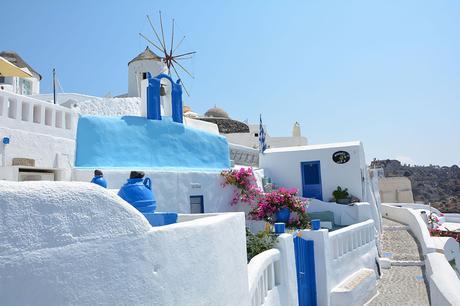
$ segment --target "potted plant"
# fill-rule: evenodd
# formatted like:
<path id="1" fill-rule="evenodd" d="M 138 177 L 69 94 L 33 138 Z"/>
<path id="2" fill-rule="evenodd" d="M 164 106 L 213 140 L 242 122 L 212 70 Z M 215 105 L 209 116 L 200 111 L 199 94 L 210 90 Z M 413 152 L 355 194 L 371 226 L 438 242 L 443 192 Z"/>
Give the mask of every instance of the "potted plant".
<path id="1" fill-rule="evenodd" d="M 336 190 L 332 192 L 335 201 L 340 204 L 349 204 L 350 202 L 350 200 L 348 190 L 347 188 L 343 189 L 339 186 L 338 186 Z"/>
<path id="2" fill-rule="evenodd" d="M 280 188 L 276 190 L 265 194 L 257 200 L 257 204 L 250 213 L 252 218 L 258 220 L 264 220 L 272 224 L 276 222 L 283 222 L 289 227 L 293 227 L 306 228 L 308 225 L 308 219 L 305 208 L 306 202 L 297 197 L 297 189 L 293 188 L 293 189 Z"/>

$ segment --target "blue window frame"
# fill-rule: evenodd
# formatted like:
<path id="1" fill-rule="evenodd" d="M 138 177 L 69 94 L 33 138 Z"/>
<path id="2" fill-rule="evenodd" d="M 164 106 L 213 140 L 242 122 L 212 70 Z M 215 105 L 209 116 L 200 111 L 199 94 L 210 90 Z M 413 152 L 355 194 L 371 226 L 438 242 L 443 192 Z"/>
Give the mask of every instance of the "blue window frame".
<path id="1" fill-rule="evenodd" d="M 202 195 L 197 195 L 199 196 L 190 196 L 190 211 L 192 214 L 203 213 L 204 213 L 204 200 Z"/>

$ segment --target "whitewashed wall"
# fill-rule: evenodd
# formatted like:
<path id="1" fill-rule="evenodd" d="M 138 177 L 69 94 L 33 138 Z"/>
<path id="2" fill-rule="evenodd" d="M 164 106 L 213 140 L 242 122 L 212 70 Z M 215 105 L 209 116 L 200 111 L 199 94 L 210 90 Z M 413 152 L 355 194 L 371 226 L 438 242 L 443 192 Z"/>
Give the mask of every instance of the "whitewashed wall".
<path id="1" fill-rule="evenodd" d="M 365 202 L 355 203 L 351 206 L 352 205 L 347 205 L 339 204 L 332 202 L 326 202 L 315 199 L 309 199 L 308 203 L 307 212 L 320 212 L 329 211 L 334 213 L 334 224 L 346 226 L 362 222 L 372 218 L 370 208 L 370 204 Z"/>
<path id="2" fill-rule="evenodd" d="M 0 305 L 208 305 L 248 305 L 249 301 L 244 224 L 244 215 L 240 213 L 218 215 L 156 228 L 152 228 L 144 217 L 131 206 L 105 189 L 93 184 L 55 182 L 51 183 L 37 182 L 22 183 L 0 182 L 0 209 L 3 221 L 0 226 Z"/>
<path id="3" fill-rule="evenodd" d="M 24 130 L 33 133 L 50 135 L 51 136 L 71 139 L 75 139 L 78 117 L 77 113 L 67 108 L 56 105 L 40 100 L 21 95 L 14 94 L 4 91 L 0 91 L 0 125 L 7 128 Z"/>
<path id="4" fill-rule="evenodd" d="M 152 186 L 157 202 L 157 211 L 172 211 L 182 213 L 190 213 L 190 196 L 203 195 L 204 205 L 204 212 L 208 213 L 215 212 L 237 211 L 241 209 L 239 206 L 230 206 L 233 195 L 233 189 L 230 185 L 224 188 L 221 185 L 223 180 L 219 172 L 204 172 L 198 171 L 176 170 L 167 171 L 165 170 L 131 169 L 115 170 L 102 169 L 110 189 L 119 189 L 129 177 L 130 170 L 140 170 L 145 172 L 146 176 L 152 178 Z M 94 169 L 74 169 L 73 174 L 73 180 L 88 182 L 92 179 Z"/>
<path id="5" fill-rule="evenodd" d="M 259 166 L 264 169 L 267 176 L 272 178 L 273 182 L 278 186 L 297 187 L 302 194 L 301 162 L 308 161 L 315 161 L 319 160 L 321 163 L 321 173 L 323 200 L 327 201 L 332 197 L 332 193 L 339 185 L 343 188 L 348 188 L 349 193 L 363 200 L 364 190 L 363 178 L 367 170 L 364 160 L 364 152 L 361 142 L 351 142 L 349 143 L 341 143 L 326 145 L 312 145 L 301 147 L 270 149 L 261 154 L 259 158 Z M 350 161 L 344 164 L 337 164 L 332 159 L 333 153 L 341 150 L 347 151 L 351 156 Z"/>

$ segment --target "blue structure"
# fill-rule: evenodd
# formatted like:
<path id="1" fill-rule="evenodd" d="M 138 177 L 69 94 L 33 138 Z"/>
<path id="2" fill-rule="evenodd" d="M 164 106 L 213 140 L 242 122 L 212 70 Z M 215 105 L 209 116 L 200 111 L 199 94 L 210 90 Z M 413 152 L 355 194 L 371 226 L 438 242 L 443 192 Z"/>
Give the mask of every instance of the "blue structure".
<path id="1" fill-rule="evenodd" d="M 274 226 L 275 234 L 279 235 L 285 233 L 285 223 L 281 222 L 276 222 L 278 223 L 274 223 Z"/>
<path id="2" fill-rule="evenodd" d="M 297 278 L 298 290 L 299 306 L 316 306 L 317 304 L 316 281 L 314 251 L 314 241 L 302 239 L 302 238 L 297 236 L 294 239 L 295 256 L 296 264 Z"/>
<path id="3" fill-rule="evenodd" d="M 152 226 L 162 226 L 177 223 L 178 215 L 177 213 L 171 212 L 157 212 L 155 213 L 143 213 L 143 214 Z"/>
<path id="4" fill-rule="evenodd" d="M 107 188 L 107 182 L 103 176 L 101 175 L 96 175 L 96 177 L 95 175 L 91 181 L 91 183 L 97 184 L 98 185 L 104 188 Z"/>
<path id="5" fill-rule="evenodd" d="M 133 116 L 115 117 L 83 116 L 79 118 L 76 141 L 76 155 L 75 166 L 93 168 L 142 168 L 146 169 L 157 168 L 211 170 L 219 170 L 230 167 L 229 147 L 226 138 L 200 130 L 188 127 L 170 120 L 150 120 L 146 118 Z"/>
<path id="6" fill-rule="evenodd" d="M 171 93 L 172 111 L 172 117 L 173 121 L 179 123 L 183 123 L 183 117 L 182 94 L 182 88 L 180 84 L 180 78 L 175 83 L 170 76 L 165 74 L 161 74 L 153 78 L 151 76 L 149 72 L 148 74 L 147 99 L 147 118 L 155 120 L 162 120 L 161 113 L 160 91 L 161 89 L 161 79 L 166 78 L 171 82 L 172 89 Z"/>
<path id="7" fill-rule="evenodd" d="M 119 189 L 118 195 L 137 209 L 142 213 L 153 213 L 156 208 L 156 201 L 153 193 L 151 189 L 151 182 L 150 178 L 131 178 Z"/>

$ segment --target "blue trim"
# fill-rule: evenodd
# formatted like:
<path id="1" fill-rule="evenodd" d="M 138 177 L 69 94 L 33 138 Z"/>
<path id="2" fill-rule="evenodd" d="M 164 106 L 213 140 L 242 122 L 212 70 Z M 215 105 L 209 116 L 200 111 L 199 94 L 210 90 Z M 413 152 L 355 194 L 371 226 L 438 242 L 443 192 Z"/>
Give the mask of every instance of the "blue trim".
<path id="1" fill-rule="evenodd" d="M 155 120 L 162 120 L 161 113 L 160 101 L 161 79 L 164 78 L 168 79 L 171 83 L 172 90 L 171 91 L 172 117 L 173 121 L 179 123 L 183 123 L 182 93 L 182 87 L 180 84 L 180 78 L 175 83 L 169 75 L 164 74 L 160 74 L 153 78 L 151 76 L 149 72 L 148 76 L 147 99 L 147 118 Z"/>
<path id="2" fill-rule="evenodd" d="M 200 200 L 201 207 L 200 208 L 200 213 L 204 213 L 204 199 L 203 195 L 193 195 L 195 196 L 190 196 L 190 199 L 191 201 L 193 197 L 194 199 L 199 198 Z M 192 204 L 190 200 L 190 206 Z"/>
<path id="3" fill-rule="evenodd" d="M 302 193 L 303 197 L 312 197 L 307 195 L 306 193 L 305 186 L 306 186 L 305 182 L 304 173 L 304 169 L 305 165 L 313 165 L 317 164 L 319 167 L 318 166 L 319 172 L 319 184 L 314 184 L 317 185 L 319 185 L 319 195 L 316 197 L 317 199 L 322 201 L 323 200 L 322 187 L 321 168 L 321 164 L 319 160 L 316 161 L 309 161 L 301 162 L 301 169 L 302 189 Z M 315 186 L 314 185 L 310 185 L 313 186 Z"/>

